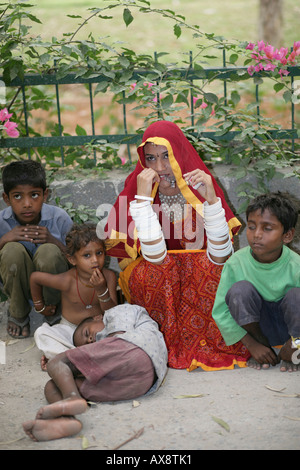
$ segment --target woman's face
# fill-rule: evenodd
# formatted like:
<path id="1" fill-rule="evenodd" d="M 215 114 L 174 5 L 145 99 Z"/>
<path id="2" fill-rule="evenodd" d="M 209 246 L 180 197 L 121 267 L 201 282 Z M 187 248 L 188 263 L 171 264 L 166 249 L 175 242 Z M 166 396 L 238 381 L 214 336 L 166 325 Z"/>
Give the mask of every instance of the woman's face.
<path id="1" fill-rule="evenodd" d="M 145 163 L 147 168 L 153 169 L 158 175 L 160 179 L 160 188 L 169 188 L 175 186 L 176 180 L 171 167 L 169 159 L 167 147 L 162 145 L 156 145 L 150 142 L 145 144 L 144 149 Z"/>

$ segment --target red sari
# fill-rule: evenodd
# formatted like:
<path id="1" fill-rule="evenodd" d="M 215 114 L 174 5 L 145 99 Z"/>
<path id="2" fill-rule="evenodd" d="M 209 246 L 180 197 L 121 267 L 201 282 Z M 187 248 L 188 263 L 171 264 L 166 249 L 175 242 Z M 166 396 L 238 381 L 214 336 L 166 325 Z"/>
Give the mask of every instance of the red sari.
<path id="1" fill-rule="evenodd" d="M 211 175 L 216 193 L 221 199 L 231 235 L 235 234 L 240 227 L 240 223 L 234 216 L 227 204 L 222 191 L 194 148 L 176 124 L 165 121 L 159 121 L 149 126 L 144 135 L 142 145 L 138 148 L 139 160 L 135 169 L 126 180 L 124 189 L 119 196 L 114 207 L 109 216 L 106 231 L 108 238 L 106 242 L 107 254 L 119 258 L 121 270 L 119 283 L 128 302 L 143 306 L 158 324 L 163 334 L 167 345 L 170 367 L 191 370 L 201 366 L 204 370 L 232 369 L 234 365 L 245 366 L 250 354 L 241 342 L 231 346 L 226 345 L 211 315 L 215 296 L 221 273 L 222 267 L 211 262 L 206 255 L 206 237 L 203 222 L 203 201 L 199 193 L 188 185 L 183 178 L 183 174 L 198 168 Z M 156 265 L 145 260 L 140 254 L 140 247 L 134 224 L 128 210 L 130 201 L 134 199 L 137 188 L 137 175 L 146 167 L 144 158 L 143 147 L 147 141 L 167 146 L 169 159 L 176 182 L 186 202 L 187 210 L 182 221 L 170 222 L 160 209 L 161 205 L 157 183 L 153 187 L 152 195 L 154 199 L 153 207 L 158 213 L 163 229 L 168 250 L 168 254 L 161 265 Z"/>

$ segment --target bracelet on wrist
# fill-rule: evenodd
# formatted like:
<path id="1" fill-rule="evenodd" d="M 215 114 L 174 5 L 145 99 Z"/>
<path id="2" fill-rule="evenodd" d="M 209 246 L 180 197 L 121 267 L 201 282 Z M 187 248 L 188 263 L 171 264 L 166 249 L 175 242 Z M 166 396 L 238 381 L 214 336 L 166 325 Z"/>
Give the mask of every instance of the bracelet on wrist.
<path id="1" fill-rule="evenodd" d="M 109 302 L 111 299 L 110 295 L 107 299 L 103 299 L 99 298 L 99 295 L 98 297 L 99 301 L 105 303 L 105 302 Z"/>
<path id="2" fill-rule="evenodd" d="M 108 292 L 108 286 L 107 289 L 103 292 L 105 293 L 99 294 L 97 294 L 97 297 L 100 298 L 105 296 Z"/>
<path id="3" fill-rule="evenodd" d="M 153 198 L 151 197 L 139 195 L 135 195 L 135 199 L 147 201 L 149 201 L 153 202 Z"/>
<path id="4" fill-rule="evenodd" d="M 44 307 L 40 310 L 36 310 L 35 308 L 35 312 L 39 314 L 43 312 L 45 310 L 46 306 L 45 304 Z"/>

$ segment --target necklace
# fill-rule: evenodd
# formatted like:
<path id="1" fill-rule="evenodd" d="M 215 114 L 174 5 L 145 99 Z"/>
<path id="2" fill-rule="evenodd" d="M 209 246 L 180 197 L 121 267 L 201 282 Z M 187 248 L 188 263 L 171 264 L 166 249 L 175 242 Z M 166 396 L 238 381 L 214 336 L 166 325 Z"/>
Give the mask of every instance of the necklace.
<path id="1" fill-rule="evenodd" d="M 76 283 L 77 291 L 79 298 L 81 301 L 84 306 L 85 304 L 86 309 L 88 309 L 92 308 L 92 302 L 95 295 L 95 289 L 93 290 L 93 294 L 89 304 L 86 304 L 82 299 L 80 295 L 78 281 L 78 273 L 76 269 Z"/>
<path id="2" fill-rule="evenodd" d="M 162 209 L 167 216 L 170 220 L 171 222 L 178 221 L 182 220 L 184 213 L 185 204 L 186 202 L 184 196 L 180 193 L 171 196 L 170 194 L 169 196 L 162 194 L 160 191 L 159 196 L 159 197 L 161 201 L 161 205 Z"/>

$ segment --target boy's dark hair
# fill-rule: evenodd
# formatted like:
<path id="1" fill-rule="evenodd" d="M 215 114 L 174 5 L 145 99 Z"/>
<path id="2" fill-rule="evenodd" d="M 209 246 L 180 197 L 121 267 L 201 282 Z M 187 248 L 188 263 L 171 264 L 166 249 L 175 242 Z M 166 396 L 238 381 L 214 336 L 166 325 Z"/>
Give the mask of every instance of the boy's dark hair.
<path id="1" fill-rule="evenodd" d="M 77 346 L 76 341 L 77 334 L 80 327 L 86 323 L 90 322 L 94 320 L 94 317 L 89 317 L 85 318 L 79 323 L 74 331 L 72 338 L 72 343 L 73 341 L 74 346 Z"/>
<path id="2" fill-rule="evenodd" d="M 30 160 L 13 161 L 2 169 L 2 180 L 4 193 L 8 196 L 10 191 L 19 185 L 30 185 L 37 188 L 42 188 L 44 192 L 47 186 L 45 170 L 39 162 Z"/>
<path id="3" fill-rule="evenodd" d="M 72 256 L 79 250 L 84 247 L 89 243 L 93 241 L 101 242 L 103 246 L 103 250 L 105 250 L 105 245 L 103 240 L 99 239 L 96 232 L 96 225 L 87 223 L 85 224 L 74 224 L 73 226 L 66 236 L 66 255 Z"/>
<path id="4" fill-rule="evenodd" d="M 257 210 L 261 210 L 262 214 L 267 208 L 280 222 L 284 228 L 284 234 L 289 230 L 296 227 L 298 216 L 298 209 L 296 205 L 288 194 L 279 192 L 275 193 L 269 193 L 257 196 L 248 206 L 246 213 L 246 218 L 248 221 L 249 214 Z"/>

